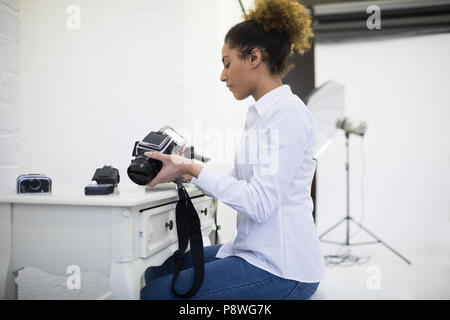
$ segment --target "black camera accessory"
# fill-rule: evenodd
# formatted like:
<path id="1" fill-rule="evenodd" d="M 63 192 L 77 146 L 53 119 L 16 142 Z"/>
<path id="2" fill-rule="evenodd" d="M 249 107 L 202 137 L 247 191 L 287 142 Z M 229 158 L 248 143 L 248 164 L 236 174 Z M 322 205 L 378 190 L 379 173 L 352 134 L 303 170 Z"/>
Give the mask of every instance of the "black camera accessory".
<path id="1" fill-rule="evenodd" d="M 120 181 L 119 169 L 109 166 L 105 165 L 101 168 L 97 168 L 92 179 L 91 183 L 84 188 L 85 195 L 107 195 L 113 193 L 115 188 Z"/>
<path id="2" fill-rule="evenodd" d="M 118 169 L 111 166 L 106 166 L 106 165 L 102 167 L 104 168 L 97 168 L 93 177 L 92 180 L 97 182 L 97 184 L 111 184 L 115 186 L 120 182 L 120 178 L 119 171 Z"/>
<path id="3" fill-rule="evenodd" d="M 200 288 L 204 278 L 204 265 L 203 240 L 201 230 L 201 226 L 199 217 L 185 188 L 182 183 L 180 178 L 175 180 L 177 187 L 179 197 L 179 201 L 176 206 L 176 221 L 178 241 L 178 250 L 173 253 L 174 268 L 172 284 L 172 290 L 178 297 L 185 298 L 191 298 Z M 186 249 L 190 241 L 190 249 L 194 271 L 194 281 L 192 286 L 186 293 L 178 293 L 175 288 L 176 279 L 182 268 Z"/>
<path id="4" fill-rule="evenodd" d="M 20 175 L 17 179 L 17 193 L 48 193 L 52 192 L 52 180 L 48 177 L 42 174 L 26 174 Z"/>
<path id="5" fill-rule="evenodd" d="M 114 185 L 112 184 L 96 184 L 94 181 L 93 183 L 86 186 L 85 187 L 85 195 L 106 195 L 110 194 L 114 192 Z"/>
<path id="6" fill-rule="evenodd" d="M 186 144 L 185 140 L 182 136 L 169 126 L 165 126 L 156 132 L 152 131 L 145 137 L 143 141 L 137 141 L 133 147 L 132 156 L 135 157 L 131 162 L 127 170 L 127 174 L 133 182 L 139 185 L 147 185 L 158 173 L 162 167 L 161 161 L 147 157 L 143 154 L 148 151 L 153 151 L 168 154 L 178 154 Z"/>

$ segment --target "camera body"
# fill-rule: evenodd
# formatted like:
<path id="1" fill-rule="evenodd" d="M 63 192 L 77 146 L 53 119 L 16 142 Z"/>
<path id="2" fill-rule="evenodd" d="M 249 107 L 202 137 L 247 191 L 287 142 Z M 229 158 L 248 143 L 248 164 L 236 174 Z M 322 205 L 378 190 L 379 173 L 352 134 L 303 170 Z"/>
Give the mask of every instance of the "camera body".
<path id="1" fill-rule="evenodd" d="M 17 193 L 47 193 L 51 192 L 52 188 L 52 180 L 48 177 L 44 175 L 40 174 L 26 174 L 20 175 L 17 179 Z"/>
<path id="2" fill-rule="evenodd" d="M 161 161 L 147 157 L 143 154 L 149 151 L 154 152 L 158 152 L 166 154 L 179 154 L 180 152 L 186 144 L 186 142 L 182 135 L 181 135 L 169 126 L 165 126 L 157 131 L 152 131 L 141 141 L 136 141 L 131 155 L 136 158 L 134 158 L 128 168 L 127 173 L 131 180 L 138 185 L 147 185 L 158 173 L 162 167 Z"/>

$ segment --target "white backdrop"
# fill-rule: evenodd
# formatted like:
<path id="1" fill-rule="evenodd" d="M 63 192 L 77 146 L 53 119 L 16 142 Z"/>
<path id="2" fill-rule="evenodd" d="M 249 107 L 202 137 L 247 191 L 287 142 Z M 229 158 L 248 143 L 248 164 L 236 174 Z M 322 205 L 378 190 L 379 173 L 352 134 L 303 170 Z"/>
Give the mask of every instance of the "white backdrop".
<path id="1" fill-rule="evenodd" d="M 435 35 L 377 41 L 324 44 L 315 45 L 316 86 L 330 79 L 343 83 L 346 88 L 346 108 L 348 116 L 368 122 L 368 131 L 363 141 L 358 137 L 352 136 L 350 142 L 350 161 L 351 215 L 359 221 L 363 210 L 364 214 L 363 224 L 385 241 L 406 256 L 412 252 L 443 253 L 450 258 L 450 145 L 448 141 L 450 134 L 450 92 L 448 88 L 450 65 L 450 34 Z M 345 215 L 345 135 L 338 131 L 332 146 L 323 155 L 318 164 L 318 195 L 317 214 L 319 231 L 323 232 Z M 327 239 L 344 240 L 344 228 L 330 235 Z"/>

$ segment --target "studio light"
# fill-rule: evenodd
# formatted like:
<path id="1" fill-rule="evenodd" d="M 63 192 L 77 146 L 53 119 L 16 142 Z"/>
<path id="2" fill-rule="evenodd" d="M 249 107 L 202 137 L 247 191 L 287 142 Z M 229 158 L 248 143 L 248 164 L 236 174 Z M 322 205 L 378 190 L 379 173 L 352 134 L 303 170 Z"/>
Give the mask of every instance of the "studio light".
<path id="1" fill-rule="evenodd" d="M 345 132 L 346 142 L 346 162 L 345 166 L 346 174 L 346 216 L 319 236 L 320 241 L 341 245 L 349 246 L 380 243 L 410 265 L 411 262 L 388 245 L 360 223 L 350 216 L 350 191 L 349 184 L 350 178 L 349 174 L 350 170 L 349 155 L 349 139 L 351 134 L 358 136 L 363 138 L 367 130 L 367 123 L 363 121 L 359 121 L 343 116 L 344 112 L 344 86 L 332 81 L 328 81 L 323 85 L 315 89 L 305 100 L 307 106 L 314 115 L 316 119 L 317 131 L 317 143 L 314 158 L 317 159 L 331 143 L 337 129 L 341 129 Z M 350 221 L 356 225 L 376 241 L 354 243 L 350 241 Z M 325 240 L 323 237 L 342 223 L 346 223 L 346 237 L 345 242 L 340 242 Z"/>
<path id="2" fill-rule="evenodd" d="M 363 121 L 357 121 L 353 119 L 345 117 L 346 118 L 341 118 L 337 120 L 336 125 L 337 128 L 342 129 L 345 131 L 346 135 L 349 134 L 354 134 L 360 136 L 364 136 L 365 133 L 367 129 L 367 123 Z"/>

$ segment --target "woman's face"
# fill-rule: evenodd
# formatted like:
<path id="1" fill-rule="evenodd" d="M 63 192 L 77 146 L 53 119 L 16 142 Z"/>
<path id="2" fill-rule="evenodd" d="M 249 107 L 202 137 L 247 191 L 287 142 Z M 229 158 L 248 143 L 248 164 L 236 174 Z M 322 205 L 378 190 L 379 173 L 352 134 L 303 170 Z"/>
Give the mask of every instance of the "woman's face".
<path id="1" fill-rule="evenodd" d="M 249 63 L 250 59 L 244 60 L 239 58 L 237 49 L 231 49 L 227 43 L 225 43 L 222 49 L 222 60 L 224 68 L 221 75 L 220 80 L 226 83 L 227 86 L 233 94 L 237 100 L 242 100 L 246 98 L 252 94 L 253 87 L 252 86 L 251 67 Z"/>

